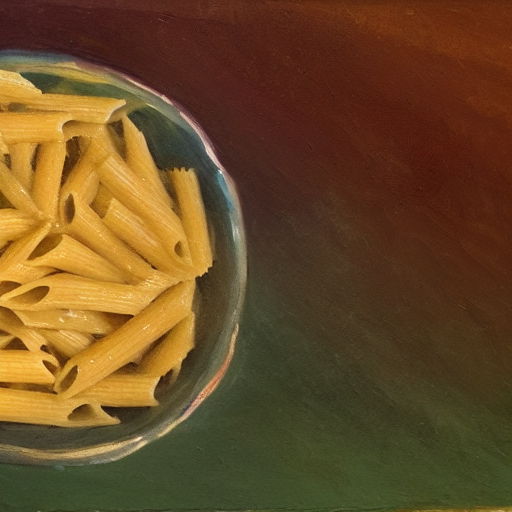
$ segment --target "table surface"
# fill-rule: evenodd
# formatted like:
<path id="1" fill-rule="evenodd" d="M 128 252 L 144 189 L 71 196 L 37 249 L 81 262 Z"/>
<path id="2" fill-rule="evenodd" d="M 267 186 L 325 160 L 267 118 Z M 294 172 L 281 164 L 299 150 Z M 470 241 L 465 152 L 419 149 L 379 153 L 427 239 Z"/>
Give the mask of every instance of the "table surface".
<path id="1" fill-rule="evenodd" d="M 46 49 L 71 53 L 125 71 L 186 106 L 208 133 L 241 192 L 248 237 L 250 281 L 235 360 L 220 388 L 190 419 L 165 438 L 114 464 L 74 468 L 0 467 L 0 508 L 5 512 L 116 510 L 369 509 L 497 506 L 512 505 L 512 131 L 512 6 L 506 2 L 402 1 L 169 1 L 1 0 L 0 5 L 0 47 Z"/>

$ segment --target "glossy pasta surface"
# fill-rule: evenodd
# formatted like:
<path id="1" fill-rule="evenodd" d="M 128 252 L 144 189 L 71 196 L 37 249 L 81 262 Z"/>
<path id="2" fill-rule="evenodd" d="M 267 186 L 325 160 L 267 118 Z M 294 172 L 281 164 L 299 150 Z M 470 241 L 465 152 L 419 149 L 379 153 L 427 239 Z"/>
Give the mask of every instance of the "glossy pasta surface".
<path id="1" fill-rule="evenodd" d="M 207 221 L 195 170 L 157 168 L 143 134 L 129 117 L 124 100 L 83 96 L 44 94 L 18 74 L 0 70 L 0 421 L 73 427 L 112 425 L 118 423 L 115 407 L 158 407 L 154 392 L 162 377 L 179 378 L 180 367 L 195 343 L 195 315 L 193 311 L 196 278 L 206 273 L 213 263 Z"/>

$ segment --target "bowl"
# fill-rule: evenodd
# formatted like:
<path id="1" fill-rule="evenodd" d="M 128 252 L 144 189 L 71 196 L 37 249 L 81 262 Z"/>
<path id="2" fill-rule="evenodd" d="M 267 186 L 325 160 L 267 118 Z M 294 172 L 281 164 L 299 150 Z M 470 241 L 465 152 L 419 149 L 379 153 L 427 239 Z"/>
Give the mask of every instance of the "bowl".
<path id="1" fill-rule="evenodd" d="M 246 247 L 240 205 L 234 184 L 216 157 L 212 145 L 203 131 L 182 106 L 125 75 L 69 55 L 18 51 L 0 51 L 0 68 L 19 72 L 45 92 L 69 93 L 124 98 L 133 106 L 133 120 L 145 134 L 150 148 L 159 167 L 194 167 L 198 174 L 214 245 L 215 263 L 208 273 L 197 281 L 200 301 L 197 323 L 196 347 L 185 360 L 180 376 L 172 388 L 159 387 L 157 397 L 160 403 L 159 407 L 115 410 L 121 421 L 119 425 L 89 428 L 64 428 L 0 422 L 0 462 L 39 465 L 78 465 L 110 462 L 126 456 L 168 433 L 191 414 L 209 395 L 216 387 L 228 368 L 233 355 L 246 282 Z"/>

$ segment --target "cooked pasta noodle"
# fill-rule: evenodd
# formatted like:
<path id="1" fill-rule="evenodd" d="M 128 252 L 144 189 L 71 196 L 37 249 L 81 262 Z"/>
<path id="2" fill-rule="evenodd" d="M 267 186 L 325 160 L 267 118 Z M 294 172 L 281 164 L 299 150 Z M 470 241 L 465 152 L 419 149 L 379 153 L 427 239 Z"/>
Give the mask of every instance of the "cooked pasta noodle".
<path id="1" fill-rule="evenodd" d="M 189 353 L 196 344 L 193 305 L 197 278 L 207 272 L 213 262 L 207 223 L 199 183 L 193 170 L 162 171 L 157 167 L 144 135 L 127 116 L 128 107 L 122 99 L 44 93 L 15 72 L 0 71 L 0 421 L 65 427 L 113 426 L 120 421 L 101 408 L 157 407 L 155 392 L 163 375 L 168 386 L 176 381 Z"/>

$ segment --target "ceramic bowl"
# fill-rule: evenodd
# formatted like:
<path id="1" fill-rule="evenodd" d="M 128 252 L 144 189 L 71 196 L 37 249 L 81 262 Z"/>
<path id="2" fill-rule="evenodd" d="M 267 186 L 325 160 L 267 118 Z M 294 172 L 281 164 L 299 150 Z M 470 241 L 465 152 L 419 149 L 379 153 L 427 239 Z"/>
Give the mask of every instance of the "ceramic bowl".
<path id="1" fill-rule="evenodd" d="M 158 391 L 159 407 L 115 411 L 122 421 L 119 425 L 103 427 L 70 429 L 9 423 L 0 423 L 0 462 L 42 465 L 76 465 L 108 462 L 124 457 L 166 434 L 191 414 L 215 388 L 227 369 L 233 354 L 246 278 L 246 250 L 240 206 L 234 184 L 219 162 L 209 141 L 199 126 L 180 105 L 126 76 L 67 55 L 45 54 L 15 51 L 0 52 L 0 68 L 20 72 L 45 92 L 56 92 L 121 97 L 135 105 L 134 120 L 146 135 L 149 145 L 160 168 L 172 166 L 194 167 L 198 172 L 208 217 L 214 240 L 215 262 L 209 273 L 197 282 L 201 299 L 197 325 L 197 347 L 186 360 L 179 378 L 171 389 L 162 388 Z"/>

